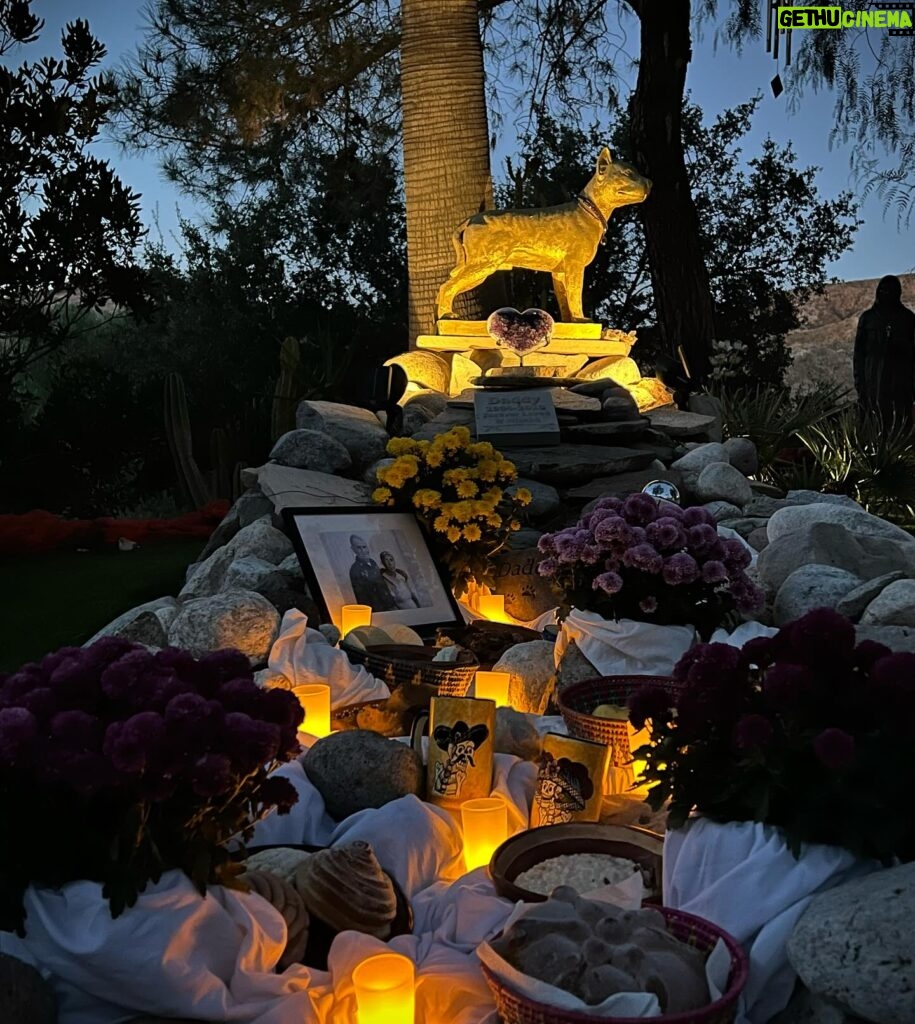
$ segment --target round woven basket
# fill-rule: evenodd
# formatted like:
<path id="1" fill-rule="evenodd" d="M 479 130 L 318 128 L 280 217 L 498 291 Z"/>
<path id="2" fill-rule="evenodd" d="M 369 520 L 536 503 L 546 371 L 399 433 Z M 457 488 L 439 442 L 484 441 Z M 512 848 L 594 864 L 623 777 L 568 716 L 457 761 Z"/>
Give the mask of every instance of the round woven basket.
<path id="1" fill-rule="evenodd" d="M 430 686 L 435 688 L 439 696 L 465 697 L 479 665 L 477 658 L 469 651 L 460 651 L 456 662 L 433 661 L 437 648 L 406 645 L 375 645 L 362 650 L 342 642 L 338 645 L 347 655 L 351 663 L 363 665 L 373 676 L 386 683 L 392 691 L 402 686 Z"/>
<path id="2" fill-rule="evenodd" d="M 708 956 L 721 939 L 725 944 L 732 959 L 726 989 L 721 997 L 706 1006 L 691 1012 L 658 1016 L 650 1019 L 657 1024 L 732 1024 L 736 1016 L 738 999 L 746 983 L 748 974 L 748 961 L 744 950 L 730 935 L 704 919 L 678 910 L 662 907 L 660 911 L 666 919 L 668 931 L 681 941 L 693 946 Z M 604 1024 L 641 1024 L 643 1018 L 597 1017 L 546 1005 L 529 999 L 507 985 L 482 963 L 481 968 L 491 991 L 503 1024 L 594 1024 L 598 1019 Z"/>
<path id="3" fill-rule="evenodd" d="M 611 764 L 616 768 L 631 762 L 628 721 L 608 719 L 594 716 L 591 712 L 602 703 L 625 706 L 632 695 L 646 685 L 658 686 L 666 690 L 674 701 L 679 695 L 681 684 L 669 677 L 635 676 L 599 676 L 580 681 L 567 687 L 556 697 L 559 708 L 571 736 L 608 745 L 612 749 Z"/>

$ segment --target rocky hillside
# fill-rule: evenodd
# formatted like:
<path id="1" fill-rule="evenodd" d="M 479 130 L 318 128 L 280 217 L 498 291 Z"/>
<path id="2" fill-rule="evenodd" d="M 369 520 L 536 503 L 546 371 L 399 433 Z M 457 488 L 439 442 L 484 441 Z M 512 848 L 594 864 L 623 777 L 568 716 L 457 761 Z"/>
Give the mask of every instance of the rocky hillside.
<path id="1" fill-rule="evenodd" d="M 788 343 L 795 359 L 789 374 L 791 384 L 804 384 L 814 380 L 828 380 L 852 387 L 852 354 L 858 318 L 863 311 L 872 305 L 878 278 L 829 284 L 823 295 L 813 297 L 804 308 L 805 328 L 788 334 Z M 903 301 L 911 308 L 915 308 L 915 274 L 899 275 L 903 285 Z"/>

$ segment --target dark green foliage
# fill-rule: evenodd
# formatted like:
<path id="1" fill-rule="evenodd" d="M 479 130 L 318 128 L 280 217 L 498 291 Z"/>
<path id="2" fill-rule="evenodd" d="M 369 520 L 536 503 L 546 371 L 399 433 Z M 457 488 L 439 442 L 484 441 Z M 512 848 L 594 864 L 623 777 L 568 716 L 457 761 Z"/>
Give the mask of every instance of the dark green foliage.
<path id="1" fill-rule="evenodd" d="M 108 77 L 90 77 L 105 55 L 105 47 L 93 37 L 85 21 L 68 23 L 60 39 L 64 57 L 27 62 L 16 68 L 0 64 L 0 333 L 0 392 L 10 392 L 30 365 L 80 335 L 92 313 L 113 305 L 137 309 L 144 305 L 144 277 L 133 261 L 134 250 L 143 233 L 138 214 L 138 197 L 121 183 L 107 164 L 86 152 L 107 120 L 117 90 Z M 19 44 L 36 42 L 43 25 L 24 0 L 0 0 L 0 56 L 9 53 Z"/>

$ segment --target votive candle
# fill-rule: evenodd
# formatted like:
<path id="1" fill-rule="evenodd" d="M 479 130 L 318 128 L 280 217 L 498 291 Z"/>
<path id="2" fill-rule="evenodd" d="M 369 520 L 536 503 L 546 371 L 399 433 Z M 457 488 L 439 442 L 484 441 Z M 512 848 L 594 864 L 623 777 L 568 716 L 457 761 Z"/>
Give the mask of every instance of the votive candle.
<path id="1" fill-rule="evenodd" d="M 341 614 L 342 618 L 341 625 L 341 634 L 344 638 L 352 630 L 359 627 L 368 626 L 372 625 L 372 608 L 368 605 L 358 604 L 342 605 Z"/>
<path id="2" fill-rule="evenodd" d="M 394 953 L 381 953 L 362 961 L 353 971 L 352 977 L 357 1006 L 357 1024 L 413 1024 L 415 1011 L 415 971 L 413 962 L 407 957 Z"/>
<path id="3" fill-rule="evenodd" d="M 299 701 L 305 712 L 305 718 L 298 731 L 317 737 L 323 737 L 329 735 L 331 731 L 330 716 L 331 703 L 330 698 L 330 686 L 325 684 L 309 684 L 294 688 L 293 693 Z"/>
<path id="4" fill-rule="evenodd" d="M 478 671 L 475 675 L 475 683 L 474 696 L 478 698 L 495 700 L 497 706 L 507 706 L 509 702 L 509 689 L 511 674 L 507 672 L 495 671 Z"/>
<path id="5" fill-rule="evenodd" d="M 488 865 L 496 848 L 508 838 L 508 822 L 507 807 L 503 799 L 496 797 L 470 799 L 461 804 L 461 810 L 463 829 L 463 850 L 466 869 L 470 871 L 478 867 Z"/>
<path id="6" fill-rule="evenodd" d="M 505 596 L 502 594 L 481 594 L 478 600 L 478 612 L 488 620 L 495 622 L 507 622 L 508 618 L 505 609 Z"/>

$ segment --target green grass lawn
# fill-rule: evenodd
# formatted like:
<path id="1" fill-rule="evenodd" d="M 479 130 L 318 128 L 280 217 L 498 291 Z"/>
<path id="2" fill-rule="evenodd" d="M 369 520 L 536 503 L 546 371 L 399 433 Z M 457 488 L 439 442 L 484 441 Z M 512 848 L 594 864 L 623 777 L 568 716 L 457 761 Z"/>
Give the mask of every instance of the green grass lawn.
<path id="1" fill-rule="evenodd" d="M 187 565 L 197 560 L 205 541 L 199 540 L 156 541 L 127 552 L 111 549 L 83 553 L 69 552 L 0 560 L 0 671 L 10 671 L 62 646 L 82 644 L 119 614 L 147 601 L 177 593 L 183 583 Z"/>

